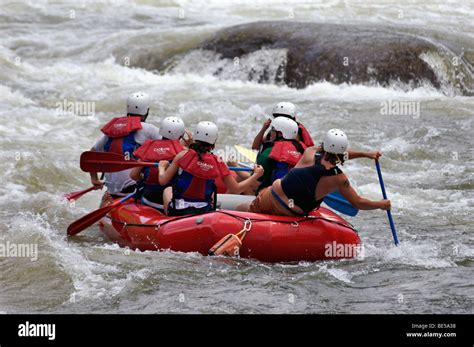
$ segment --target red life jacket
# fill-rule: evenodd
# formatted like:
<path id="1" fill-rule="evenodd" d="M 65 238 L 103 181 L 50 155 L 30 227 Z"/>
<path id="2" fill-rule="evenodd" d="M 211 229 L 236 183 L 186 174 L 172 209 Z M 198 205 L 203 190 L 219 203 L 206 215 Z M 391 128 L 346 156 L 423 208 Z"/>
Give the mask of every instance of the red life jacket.
<path id="1" fill-rule="evenodd" d="M 288 173 L 290 169 L 294 167 L 302 156 L 302 155 L 293 143 L 293 141 L 287 140 L 280 140 L 274 142 L 272 149 L 269 155 L 269 158 L 275 161 L 272 166 L 271 175 L 271 184 L 277 179 L 281 179 Z M 307 147 L 301 142 L 299 142 L 303 149 L 303 150 Z M 265 187 L 263 184 L 259 188 Z"/>
<path id="2" fill-rule="evenodd" d="M 222 177 L 230 174 L 228 167 L 221 158 L 209 153 L 202 154 L 200 160 L 198 153 L 191 149 L 177 162 L 182 171 L 175 182 L 175 188 L 173 196 L 176 200 L 182 198 L 191 201 L 211 202 L 210 201 L 215 190 L 215 181 L 218 177 Z"/>
<path id="3" fill-rule="evenodd" d="M 173 160 L 176 155 L 184 149 L 179 140 L 146 140 L 141 147 L 140 147 L 132 154 L 136 157 L 143 161 L 158 162 L 161 160 Z"/>
<path id="4" fill-rule="evenodd" d="M 314 146 L 314 143 L 311 136 L 303 124 L 299 123 L 298 124 L 299 130 L 298 132 L 301 138 L 301 142 L 302 142 L 308 147 Z"/>
<path id="5" fill-rule="evenodd" d="M 172 161 L 176 155 L 184 149 L 179 140 L 146 140 L 143 145 L 136 150 L 133 154 L 134 156 L 143 161 L 152 162 L 158 162 L 162 160 Z M 148 190 L 146 185 L 159 185 L 158 174 L 159 174 L 158 167 L 155 166 L 151 167 L 144 167 L 143 171 L 144 175 L 145 189 L 145 193 L 149 190 L 156 190 L 159 188 L 150 186 Z"/>
<path id="6" fill-rule="evenodd" d="M 141 120 L 140 116 L 134 116 L 132 117 L 126 116 L 124 117 L 116 117 L 111 120 L 105 125 L 103 126 L 101 130 L 109 139 L 104 147 L 105 151 L 108 152 L 123 154 L 129 153 L 131 155 L 138 145 L 135 139 L 135 132 L 142 129 Z"/>
<path id="7" fill-rule="evenodd" d="M 272 149 L 269 155 L 269 158 L 274 160 L 278 162 L 282 162 L 287 163 L 290 167 L 294 167 L 300 159 L 302 155 L 291 141 L 285 140 L 281 140 L 279 141 L 275 141 L 273 145 Z M 301 146 L 306 149 L 305 143 L 300 142 Z"/>
<path id="8" fill-rule="evenodd" d="M 219 194 L 223 194 L 227 192 L 228 190 L 228 189 L 225 184 L 222 177 L 218 177 L 215 181 L 215 184 L 217 189 L 217 193 Z M 230 174 L 235 179 L 239 178 L 235 171 L 231 171 Z"/>

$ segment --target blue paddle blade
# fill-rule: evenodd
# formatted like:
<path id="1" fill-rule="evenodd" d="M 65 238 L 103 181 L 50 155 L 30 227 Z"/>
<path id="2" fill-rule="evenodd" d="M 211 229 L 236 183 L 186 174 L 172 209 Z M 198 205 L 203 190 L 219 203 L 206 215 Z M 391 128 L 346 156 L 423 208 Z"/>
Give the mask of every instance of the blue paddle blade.
<path id="1" fill-rule="evenodd" d="M 330 207 L 335 210 L 339 212 L 352 217 L 357 215 L 359 211 L 359 210 L 354 207 L 337 191 L 329 194 L 324 198 L 324 202 Z"/>

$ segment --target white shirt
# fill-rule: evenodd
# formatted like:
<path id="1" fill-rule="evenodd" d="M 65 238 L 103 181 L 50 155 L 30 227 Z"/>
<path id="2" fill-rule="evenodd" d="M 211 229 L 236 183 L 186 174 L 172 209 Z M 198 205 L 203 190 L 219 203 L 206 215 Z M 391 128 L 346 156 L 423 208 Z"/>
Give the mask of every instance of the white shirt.
<path id="1" fill-rule="evenodd" d="M 120 193 L 123 189 L 136 183 L 135 181 L 130 178 L 131 169 L 121 171 L 109 173 L 105 173 L 105 184 L 109 193 L 116 195 L 124 195 Z M 148 139 L 156 140 L 158 139 L 162 139 L 162 137 L 159 133 L 159 129 L 155 126 L 151 124 L 142 122 L 142 129 L 138 130 L 135 135 L 135 140 L 140 146 Z M 110 137 L 103 135 L 96 143 L 92 148 L 93 151 L 104 152 L 104 147 Z"/>

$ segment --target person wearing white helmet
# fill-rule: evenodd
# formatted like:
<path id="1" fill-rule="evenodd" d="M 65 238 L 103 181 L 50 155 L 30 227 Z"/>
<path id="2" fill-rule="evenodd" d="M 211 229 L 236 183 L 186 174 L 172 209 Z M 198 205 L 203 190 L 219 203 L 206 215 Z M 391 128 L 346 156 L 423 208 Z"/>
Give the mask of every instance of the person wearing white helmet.
<path id="1" fill-rule="evenodd" d="M 257 192 L 271 185 L 274 180 L 281 178 L 293 167 L 295 166 L 305 151 L 306 147 L 303 143 L 297 140 L 298 132 L 298 126 L 296 122 L 289 118 L 280 116 L 275 118 L 271 123 L 270 140 L 271 145 L 258 154 L 256 162 L 264 168 L 264 174 L 259 180 L 260 184 L 257 189 Z"/>
<path id="2" fill-rule="evenodd" d="M 127 115 L 122 117 L 115 117 L 100 129 L 104 134 L 91 149 L 93 151 L 119 153 L 131 158 L 134 151 L 148 139 L 162 139 L 157 127 L 151 124 L 145 123 L 149 113 L 150 99 L 148 94 L 141 92 L 137 92 L 128 96 L 127 101 Z M 118 172 L 108 173 L 104 173 L 105 182 L 99 180 L 97 173 L 91 173 L 91 182 L 98 190 L 105 184 L 107 188 L 107 192 L 104 196 L 103 202 L 111 198 L 116 198 L 127 194 L 134 191 L 136 187 L 136 182 L 130 178 L 130 169 Z"/>
<path id="3" fill-rule="evenodd" d="M 181 141 L 185 133 L 185 125 L 182 119 L 178 117 L 166 117 L 161 123 L 159 130 L 162 139 L 156 140 L 146 140 L 143 145 L 134 151 L 133 155 L 141 161 L 150 162 L 157 162 L 164 160 L 171 162 L 179 152 L 180 153 L 184 148 Z M 163 211 L 163 194 L 164 190 L 168 185 L 161 186 L 158 179 L 158 167 L 136 167 L 130 171 L 130 177 L 135 181 L 139 182 L 139 185 L 143 185 L 143 190 L 139 200 L 144 204 Z"/>
<path id="4" fill-rule="evenodd" d="M 272 110 L 272 114 L 274 118 L 281 117 L 285 117 L 290 119 L 296 122 L 298 126 L 298 133 L 297 140 L 305 144 L 306 147 L 315 146 L 311 136 L 307 130 L 304 125 L 296 121 L 296 108 L 294 104 L 290 102 L 280 102 L 274 106 Z M 255 138 L 252 145 L 252 149 L 262 151 L 272 144 L 271 143 L 270 135 L 269 132 L 265 138 L 265 133 L 272 123 L 272 119 L 267 119 L 264 123 L 261 129 Z"/>
<path id="5" fill-rule="evenodd" d="M 254 212 L 290 216 L 301 216 L 308 215 L 313 209 L 318 208 L 326 195 L 337 190 L 355 207 L 362 210 L 380 209 L 389 210 L 391 205 L 390 200 L 373 201 L 359 196 L 351 186 L 347 176 L 342 171 L 338 165 L 342 165 L 347 158 L 348 139 L 345 133 L 338 129 L 332 129 L 327 132 L 321 147 L 315 149 L 315 147 L 308 148 L 296 166 L 284 177 L 273 182 L 272 186 L 262 190 L 255 200 L 249 204 L 239 206 L 238 209 Z"/>
<path id="6" fill-rule="evenodd" d="M 216 209 L 217 196 L 215 180 L 220 177 L 231 193 L 238 194 L 248 189 L 263 173 L 263 168 L 257 165 L 253 175 L 241 182 L 237 182 L 222 159 L 211 152 L 214 148 L 218 137 L 218 128 L 213 122 L 203 121 L 196 126 L 194 133 L 194 143 L 176 155 L 171 164 L 165 160 L 159 162 L 159 183 L 163 186 L 171 182 L 172 186 L 165 189 L 163 199 L 165 213 L 169 215 L 183 215 L 201 213 Z"/>

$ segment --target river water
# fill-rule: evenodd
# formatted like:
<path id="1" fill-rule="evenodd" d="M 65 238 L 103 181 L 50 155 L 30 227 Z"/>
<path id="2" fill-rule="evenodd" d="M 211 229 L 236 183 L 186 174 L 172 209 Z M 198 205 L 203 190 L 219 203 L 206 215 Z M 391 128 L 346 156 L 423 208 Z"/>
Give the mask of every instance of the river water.
<path id="1" fill-rule="evenodd" d="M 414 0 L 403 6 L 396 1 L 365 2 L 347 1 L 309 2 L 263 1 L 165 1 L 4 2 L 0 3 L 0 129 L 1 143 L 0 246 L 27 244 L 37 247 L 37 257 L 0 257 L 0 311 L 10 313 L 474 313 L 473 162 L 473 139 L 474 99 L 446 89 L 437 89 L 428 84 L 416 87 L 334 84 L 322 81 L 299 90 L 272 83 L 257 83 L 238 74 L 213 75 L 211 63 L 185 58 L 176 69 L 163 73 L 147 70 L 154 60 L 165 60 L 227 26 L 260 20 L 296 20 L 323 23 L 391 25 L 410 28 L 411 33 L 437 31 L 438 35 L 464 46 L 467 52 L 474 50 L 474 2 Z M 220 128 L 220 150 L 237 143 L 248 147 L 274 103 L 285 99 L 297 104 L 301 120 L 319 141 L 329 128 L 345 129 L 353 149 L 382 149 L 382 168 L 401 244 L 395 248 L 384 211 L 361 211 L 357 217 L 347 218 L 359 231 L 366 252 L 359 259 L 313 263 L 267 264 L 252 260 L 212 258 L 173 252 L 141 252 L 122 249 L 103 238 L 95 226 L 69 241 L 66 237 L 67 224 L 98 207 L 100 192 L 89 193 L 71 206 L 60 197 L 64 193 L 89 187 L 88 174 L 81 172 L 78 163 L 81 152 L 90 148 L 100 136 L 100 128 L 110 117 L 124 114 L 126 95 L 139 89 L 153 96 L 149 122 L 157 125 L 164 116 L 179 115 L 191 126 L 201 120 L 213 120 Z M 344 169 L 360 193 L 372 199 L 382 198 L 373 162 L 363 158 L 344 164 Z M 246 64 L 272 68 L 272 60 L 263 55 L 248 58 Z M 407 101 L 414 107 L 410 112 L 382 111 Z"/>

